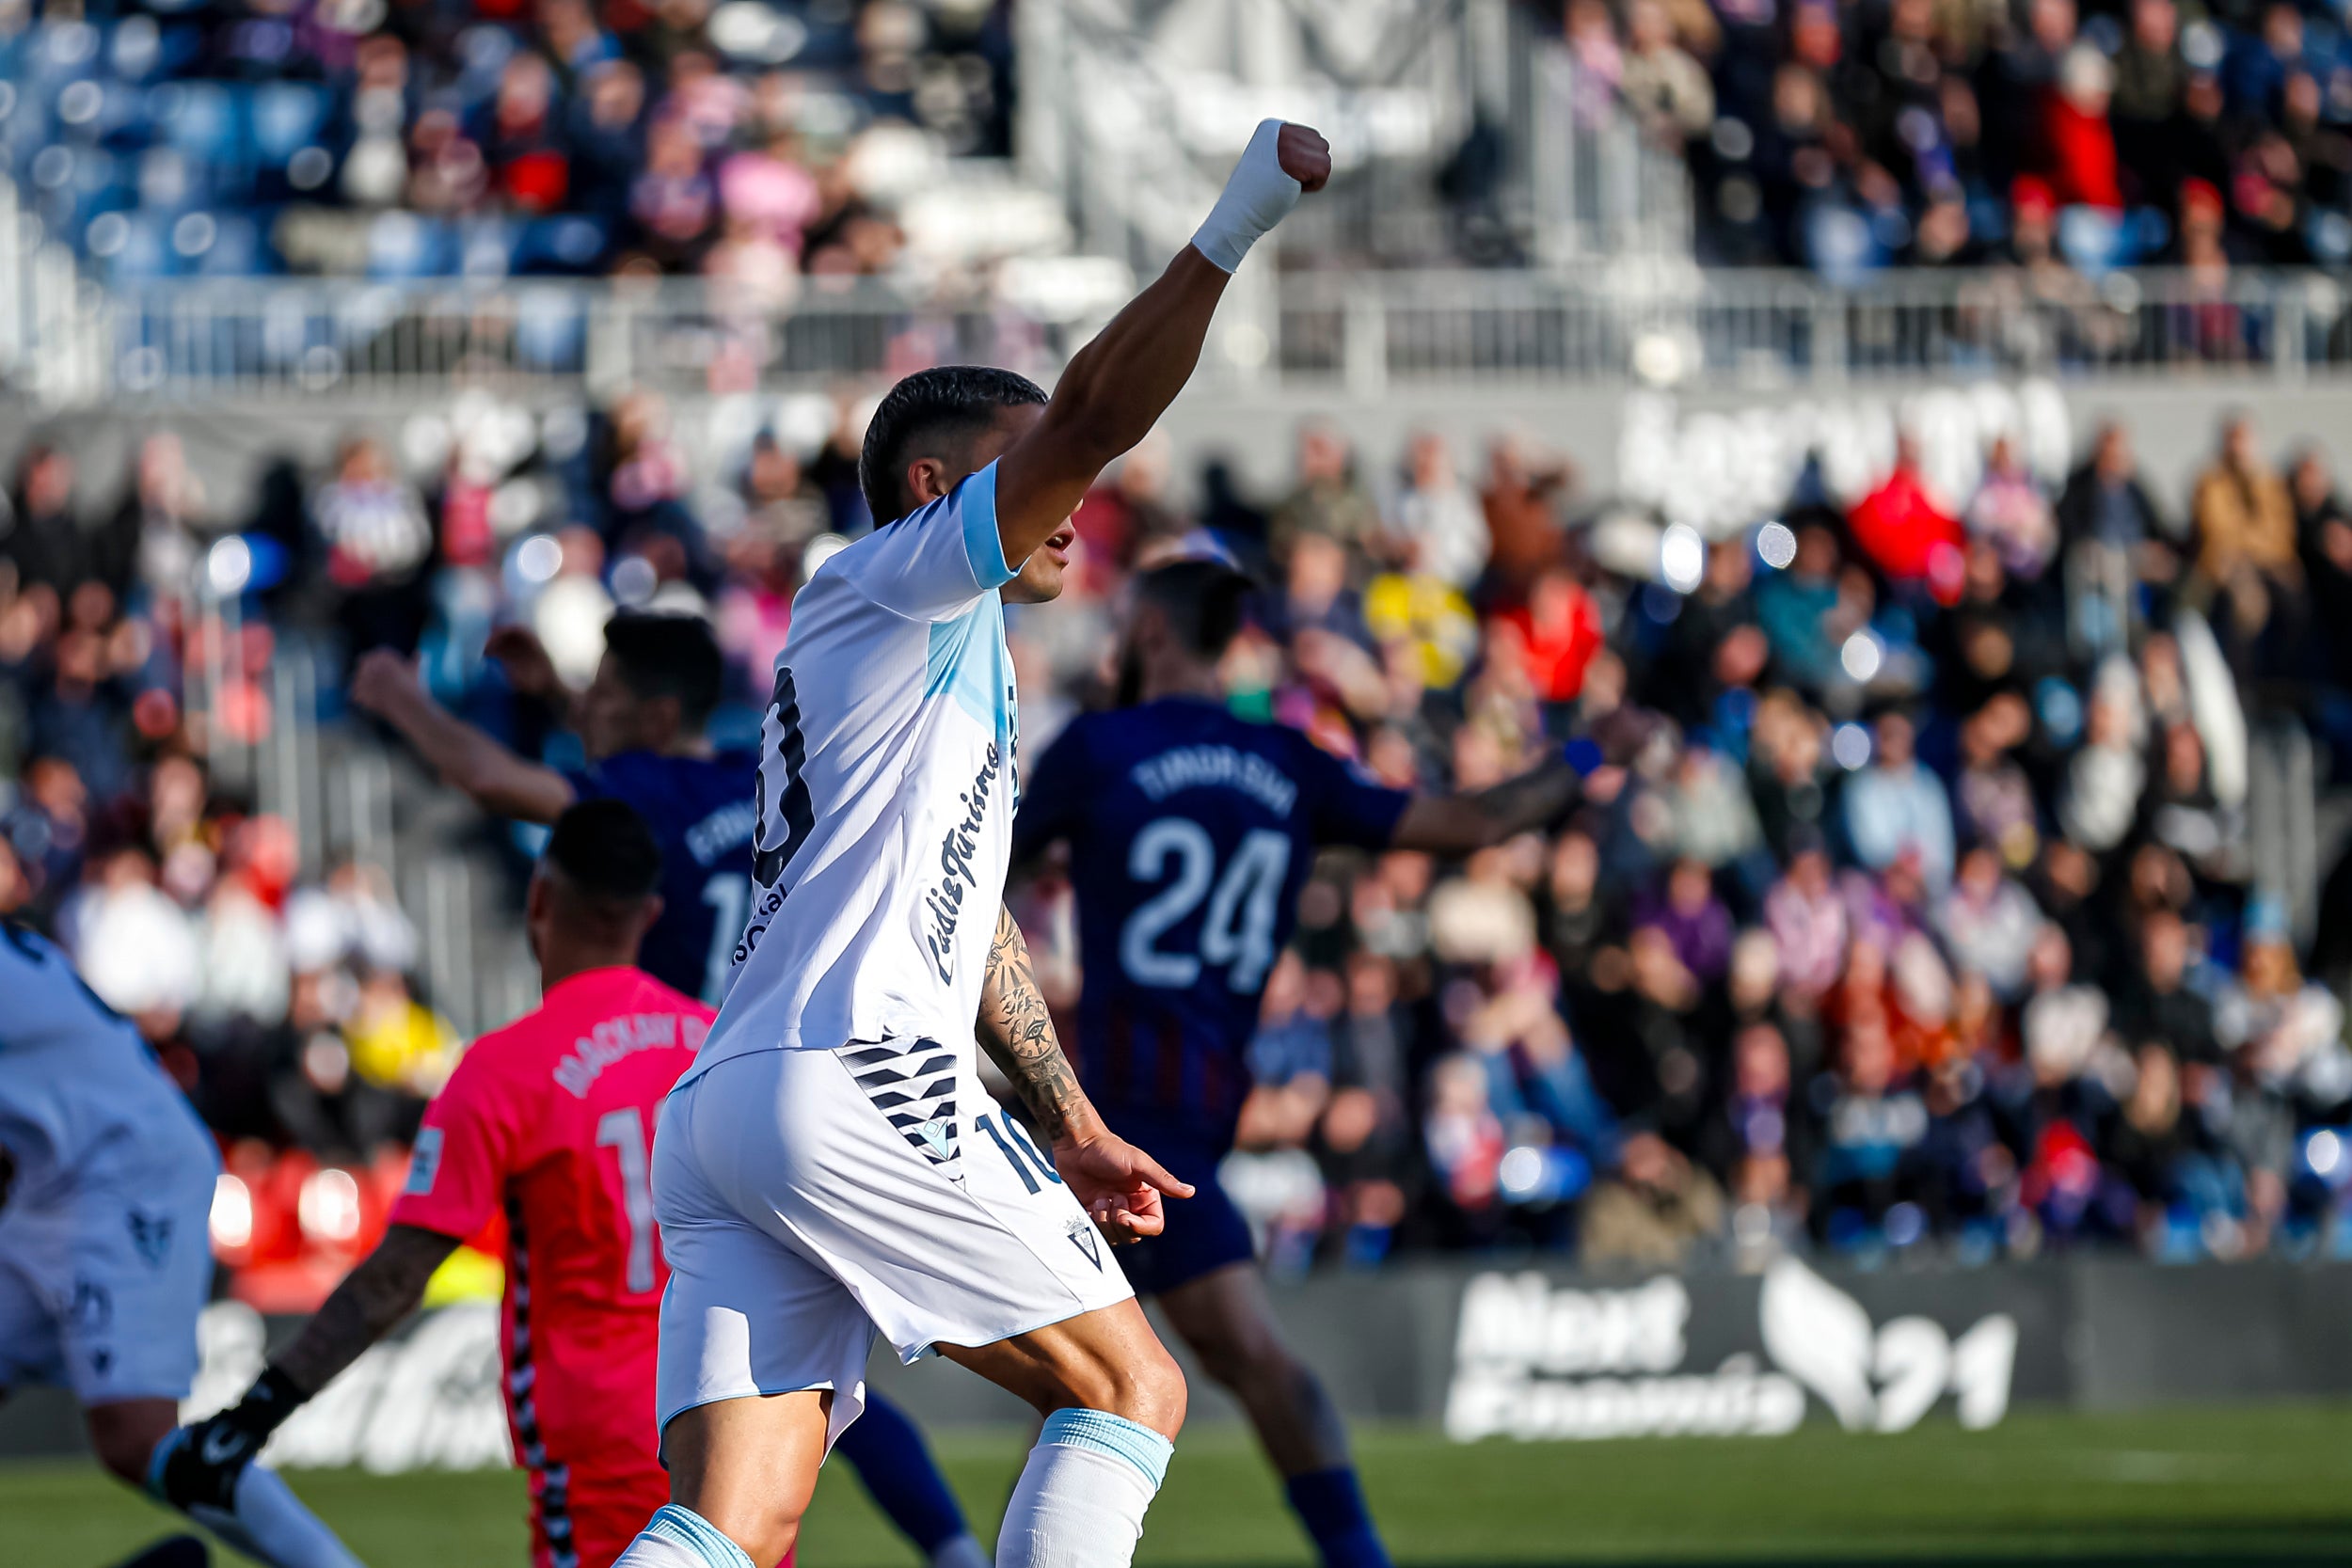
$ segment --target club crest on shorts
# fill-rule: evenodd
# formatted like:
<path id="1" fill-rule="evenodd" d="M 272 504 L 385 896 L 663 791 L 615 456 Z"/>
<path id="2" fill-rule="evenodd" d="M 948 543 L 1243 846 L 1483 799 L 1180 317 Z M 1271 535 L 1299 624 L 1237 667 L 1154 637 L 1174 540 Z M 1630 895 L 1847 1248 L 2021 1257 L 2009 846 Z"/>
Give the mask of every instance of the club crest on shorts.
<path id="1" fill-rule="evenodd" d="M 112 1293 L 105 1285 L 86 1275 L 77 1275 L 74 1280 L 67 1318 L 80 1333 L 96 1334 L 107 1331 L 112 1325 Z"/>
<path id="2" fill-rule="evenodd" d="M 126 1224 L 135 1248 L 151 1268 L 161 1268 L 170 1248 L 173 1230 L 173 1218 L 167 1214 L 151 1214 L 136 1209 L 126 1211 Z"/>
<path id="3" fill-rule="evenodd" d="M 945 1160 L 952 1157 L 955 1147 L 955 1134 L 952 1121 L 945 1117 L 935 1117 L 919 1124 L 913 1130 L 925 1151 L 937 1160 Z"/>
<path id="4" fill-rule="evenodd" d="M 1067 1223 L 1066 1233 L 1071 1242 L 1099 1272 L 1102 1266 L 1101 1256 L 1101 1238 L 1091 1222 L 1082 1219 L 1074 1219 Z"/>

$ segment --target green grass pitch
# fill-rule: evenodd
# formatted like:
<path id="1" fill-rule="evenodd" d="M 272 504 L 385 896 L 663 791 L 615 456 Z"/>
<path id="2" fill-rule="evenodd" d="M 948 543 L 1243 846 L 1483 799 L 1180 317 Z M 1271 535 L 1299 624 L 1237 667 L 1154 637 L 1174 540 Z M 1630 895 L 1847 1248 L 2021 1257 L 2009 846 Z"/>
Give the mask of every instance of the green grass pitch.
<path id="1" fill-rule="evenodd" d="M 1559 1563 L 2063 1562 L 2106 1564 L 2352 1561 L 2352 1406 L 2309 1405 L 2100 1416 L 2023 1412 L 1992 1432 L 1969 1433 L 1942 1419 L 1898 1436 L 1858 1436 L 1814 1425 L 1788 1438 L 1454 1446 L 1405 1430 L 1369 1430 L 1359 1437 L 1365 1485 L 1401 1564 L 1477 1568 Z M 467 1568 L 524 1563 L 520 1481 L 513 1473 L 377 1478 L 350 1471 L 295 1474 L 296 1489 L 340 1529 L 371 1568 Z M 1207 1428 L 1184 1438 L 1137 1560 L 1162 1566 L 1306 1564 L 1310 1560 L 1267 1472 L 1239 1432 Z M 97 1568 L 168 1529 L 171 1518 L 103 1480 L 87 1465 L 47 1463 L 0 1466 L 0 1557 L 12 1568 Z M 901 1568 L 915 1562 L 840 1465 L 829 1466 L 802 1543 L 804 1568 Z M 1021 1459 L 1019 1439 L 947 1434 L 939 1450 L 971 1513 L 992 1523 Z"/>

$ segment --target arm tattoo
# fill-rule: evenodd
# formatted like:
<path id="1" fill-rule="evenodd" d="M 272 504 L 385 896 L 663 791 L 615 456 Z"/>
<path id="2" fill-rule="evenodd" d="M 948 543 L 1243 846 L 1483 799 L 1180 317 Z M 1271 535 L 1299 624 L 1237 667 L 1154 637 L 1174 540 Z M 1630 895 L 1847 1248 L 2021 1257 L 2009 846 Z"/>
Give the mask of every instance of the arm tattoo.
<path id="1" fill-rule="evenodd" d="M 1021 931 L 1008 910 L 1001 909 L 988 957 L 977 1029 L 978 1042 L 1016 1088 L 1050 1141 L 1059 1141 L 1069 1131 L 1073 1120 L 1090 1107 L 1062 1050 L 1035 977 L 1033 966 Z"/>
<path id="2" fill-rule="evenodd" d="M 345 1277 L 285 1352 L 276 1358 L 276 1365 L 306 1396 L 314 1395 L 418 1307 L 433 1272 L 458 1244 L 457 1239 L 412 1226 L 391 1226 L 379 1246 Z"/>

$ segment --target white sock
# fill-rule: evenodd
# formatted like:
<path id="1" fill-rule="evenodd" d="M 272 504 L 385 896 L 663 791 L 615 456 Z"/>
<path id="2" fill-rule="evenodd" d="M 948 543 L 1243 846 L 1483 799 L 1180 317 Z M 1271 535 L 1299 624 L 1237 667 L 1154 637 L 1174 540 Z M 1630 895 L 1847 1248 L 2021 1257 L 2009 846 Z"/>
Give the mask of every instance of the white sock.
<path id="1" fill-rule="evenodd" d="M 974 1535 L 967 1531 L 952 1537 L 939 1545 L 930 1555 L 930 1568 L 991 1568 L 993 1559 Z"/>
<path id="2" fill-rule="evenodd" d="M 362 1568 L 331 1529 L 308 1510 L 277 1473 L 258 1464 L 248 1464 L 237 1480 L 233 1513 L 199 1504 L 186 1513 L 238 1551 L 278 1568 Z"/>
<path id="3" fill-rule="evenodd" d="M 1163 1481 L 1173 1445 L 1160 1433 L 1114 1415 L 1087 1410 L 1060 1410 L 1048 1417 L 1008 1506 L 997 1544 L 996 1568 L 1128 1568 L 1140 1537 L 1144 1514 Z"/>
<path id="4" fill-rule="evenodd" d="M 613 1568 L 755 1568 L 747 1555 L 729 1539 L 692 1511 L 672 1503 L 657 1511 L 645 1528 L 614 1560 Z"/>

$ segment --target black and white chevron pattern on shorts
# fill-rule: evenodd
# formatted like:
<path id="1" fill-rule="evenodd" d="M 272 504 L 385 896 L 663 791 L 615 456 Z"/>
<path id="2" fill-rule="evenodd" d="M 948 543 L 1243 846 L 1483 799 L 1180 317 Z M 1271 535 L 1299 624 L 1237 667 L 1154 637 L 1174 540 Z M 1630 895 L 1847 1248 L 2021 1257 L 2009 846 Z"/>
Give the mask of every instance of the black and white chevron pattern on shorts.
<path id="1" fill-rule="evenodd" d="M 874 1043 L 856 1042 L 843 1050 L 842 1058 L 869 1100 L 913 1147 L 935 1165 L 950 1167 L 948 1174 L 956 1175 L 960 1150 L 956 1101 L 956 1058 L 954 1053 L 932 1039 Z"/>

